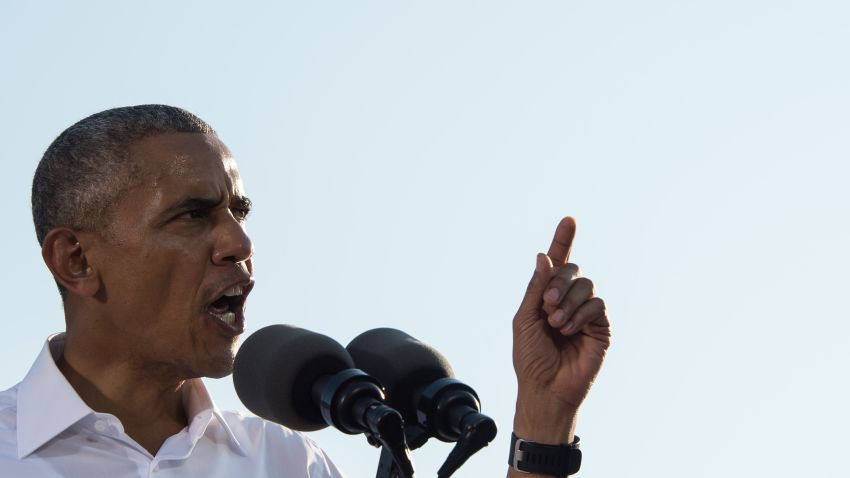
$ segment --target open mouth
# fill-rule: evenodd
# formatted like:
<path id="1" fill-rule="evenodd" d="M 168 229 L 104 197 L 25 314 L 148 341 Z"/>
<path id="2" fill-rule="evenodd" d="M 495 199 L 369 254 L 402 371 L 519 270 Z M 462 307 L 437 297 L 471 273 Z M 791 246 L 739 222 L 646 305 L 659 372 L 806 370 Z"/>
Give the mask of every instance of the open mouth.
<path id="1" fill-rule="evenodd" d="M 208 306 L 207 310 L 212 317 L 231 327 L 235 326 L 239 320 L 243 317 L 244 304 L 247 296 L 247 288 L 242 285 L 235 285 L 226 291 L 217 299 Z"/>

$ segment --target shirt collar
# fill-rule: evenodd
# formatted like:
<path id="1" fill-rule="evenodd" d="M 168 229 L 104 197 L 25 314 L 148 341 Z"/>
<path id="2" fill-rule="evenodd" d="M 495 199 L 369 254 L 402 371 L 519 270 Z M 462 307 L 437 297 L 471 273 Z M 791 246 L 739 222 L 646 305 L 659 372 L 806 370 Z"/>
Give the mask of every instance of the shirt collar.
<path id="1" fill-rule="evenodd" d="M 30 454 L 45 443 L 75 423 L 93 412 L 80 398 L 61 372 L 56 363 L 64 348 L 65 333 L 60 333 L 49 336 L 40 353 L 18 388 L 17 405 L 17 447 L 18 457 L 22 458 Z"/>
<path id="2" fill-rule="evenodd" d="M 48 337 L 40 353 L 27 374 L 18 387 L 17 400 L 17 450 L 18 458 L 23 458 L 32 453 L 47 442 L 86 416 L 95 413 L 79 396 L 58 368 L 57 363 L 64 350 L 65 340 L 65 333 L 58 333 Z M 216 418 L 236 450 L 245 457 L 246 452 L 223 416 L 211 399 L 201 378 L 187 380 L 183 390 L 183 401 L 190 427 L 196 417 L 203 413 L 208 412 Z M 204 430 L 209 422 L 207 421 L 203 423 Z"/>
<path id="3" fill-rule="evenodd" d="M 190 435 L 194 435 L 199 436 L 203 433 L 204 429 L 193 430 L 194 427 L 205 427 L 209 420 L 202 420 L 197 426 L 194 419 L 208 413 L 215 417 L 228 436 L 230 442 L 240 455 L 247 456 L 247 453 L 237 438 L 236 435 L 212 400 L 201 378 L 195 378 L 186 381 L 183 388 L 183 398 L 184 408 L 189 419 Z"/>

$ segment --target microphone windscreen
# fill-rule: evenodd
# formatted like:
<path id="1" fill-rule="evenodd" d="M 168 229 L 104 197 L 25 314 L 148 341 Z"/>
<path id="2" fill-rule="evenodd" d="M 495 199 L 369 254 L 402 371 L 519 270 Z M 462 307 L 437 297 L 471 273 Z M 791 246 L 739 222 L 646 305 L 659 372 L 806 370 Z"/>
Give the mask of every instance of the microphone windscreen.
<path id="1" fill-rule="evenodd" d="M 296 430 L 311 431 L 326 427 L 318 404 L 314 401 L 313 386 L 321 377 L 335 374 L 340 371 L 354 367 L 352 360 L 342 345 L 329 337 L 290 325 L 271 325 L 258 330 L 246 339 L 237 353 L 234 364 L 233 381 L 238 396 L 245 406 L 256 415 Z"/>
<path id="2" fill-rule="evenodd" d="M 379 328 L 364 332 L 352 340 L 347 349 L 357 368 L 378 379 L 386 387 L 387 404 L 401 412 L 406 422 L 416 424 L 416 414 L 415 403 L 422 388 L 436 380 L 455 376 L 445 357 L 438 351 L 402 331 L 391 328 Z"/>

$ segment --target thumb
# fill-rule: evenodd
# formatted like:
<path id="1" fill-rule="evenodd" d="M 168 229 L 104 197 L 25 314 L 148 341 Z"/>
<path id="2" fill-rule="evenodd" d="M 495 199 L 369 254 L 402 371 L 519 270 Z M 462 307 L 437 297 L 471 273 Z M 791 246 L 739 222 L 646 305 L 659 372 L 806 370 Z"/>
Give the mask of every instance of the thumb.
<path id="1" fill-rule="evenodd" d="M 536 259 L 536 267 L 533 275 L 529 283 L 524 297 L 517 312 L 517 319 L 522 320 L 536 319 L 543 302 L 543 295 L 553 273 L 554 268 L 550 258 L 546 254 L 538 253 Z"/>

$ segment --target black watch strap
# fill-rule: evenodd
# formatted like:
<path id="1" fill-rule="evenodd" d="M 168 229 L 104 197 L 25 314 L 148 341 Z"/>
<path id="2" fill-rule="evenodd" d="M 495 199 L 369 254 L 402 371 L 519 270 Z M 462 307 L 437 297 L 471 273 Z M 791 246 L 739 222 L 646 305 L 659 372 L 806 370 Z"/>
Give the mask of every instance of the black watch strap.
<path id="1" fill-rule="evenodd" d="M 566 445 L 553 445 L 541 444 L 520 439 L 512 432 L 509 460 L 509 465 L 521 472 L 563 477 L 574 474 L 579 471 L 582 454 L 579 448 L 579 437 L 575 436 L 573 443 Z"/>

